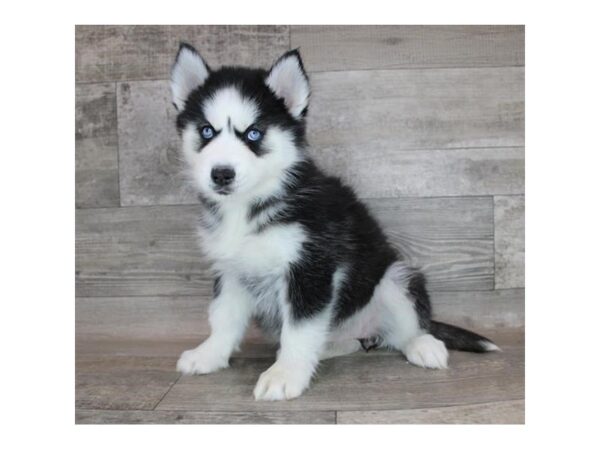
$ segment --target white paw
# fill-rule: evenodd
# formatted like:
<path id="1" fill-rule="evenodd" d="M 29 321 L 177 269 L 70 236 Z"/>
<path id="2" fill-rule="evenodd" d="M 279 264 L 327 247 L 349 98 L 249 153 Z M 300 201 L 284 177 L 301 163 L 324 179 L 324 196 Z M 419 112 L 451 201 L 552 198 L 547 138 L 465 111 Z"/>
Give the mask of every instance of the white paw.
<path id="1" fill-rule="evenodd" d="M 436 369 L 447 368 L 448 352 L 444 343 L 430 334 L 426 334 L 417 337 L 410 341 L 404 352 L 409 362 L 417 366 Z"/>
<path id="2" fill-rule="evenodd" d="M 200 345 L 199 347 L 189 350 L 183 352 L 180 357 L 177 363 L 177 371 L 181 372 L 184 374 L 207 374 L 223 368 L 228 367 L 228 358 L 222 356 L 206 345 Z"/>
<path id="3" fill-rule="evenodd" d="M 297 368 L 289 368 L 280 363 L 276 362 L 267 370 L 261 374 L 254 390 L 254 396 L 256 400 L 283 400 L 295 398 L 301 395 L 304 390 L 308 387 L 311 374 Z"/>

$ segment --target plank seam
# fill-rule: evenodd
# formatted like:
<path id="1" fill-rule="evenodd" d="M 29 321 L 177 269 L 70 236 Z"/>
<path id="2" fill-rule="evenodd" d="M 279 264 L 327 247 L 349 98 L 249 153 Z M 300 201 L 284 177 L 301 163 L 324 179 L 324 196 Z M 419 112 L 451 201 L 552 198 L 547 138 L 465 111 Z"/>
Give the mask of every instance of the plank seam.
<path id="1" fill-rule="evenodd" d="M 359 199 L 364 201 L 379 200 L 397 200 L 442 199 L 458 199 L 462 198 L 469 199 L 483 199 L 498 196 L 510 196 L 515 197 L 524 196 L 524 193 L 510 194 L 495 193 L 491 195 L 481 194 L 455 195 L 447 195 L 441 196 L 437 195 L 427 196 L 392 196 L 370 197 L 359 197 Z M 76 208 L 76 210 L 97 210 L 124 209 L 140 208 L 163 207 L 196 207 L 200 206 L 200 203 L 156 203 L 154 204 L 131 204 L 118 206 L 90 206 Z M 503 148 L 510 148 L 508 147 L 500 147 Z M 513 148 L 519 148 L 519 146 Z"/>
<path id="2" fill-rule="evenodd" d="M 175 381 L 169 386 L 167 390 L 161 397 L 151 410 L 154 411 L 155 411 L 158 406 L 179 380 L 181 379 L 182 375 L 183 374 L 179 374 L 179 375 Z"/>
<path id="3" fill-rule="evenodd" d="M 497 275 L 496 268 L 496 261 L 497 257 L 496 250 L 496 194 L 492 198 L 492 210 L 493 232 L 493 268 L 494 272 L 493 281 L 493 290 L 496 290 L 496 279 Z"/>
<path id="4" fill-rule="evenodd" d="M 405 411 L 428 410 L 432 409 L 439 410 L 449 408 L 463 407 L 474 406 L 479 406 L 497 404 L 501 404 L 512 403 L 510 402 L 525 400 L 524 396 L 517 397 L 503 400 L 491 401 L 468 403 L 463 404 L 459 403 L 441 406 L 425 407 L 394 409 L 383 408 L 381 409 L 370 409 L 340 410 L 335 412 L 339 412 L 346 413 L 351 412 L 372 412 L 400 411 Z"/>
<path id="5" fill-rule="evenodd" d="M 147 298 L 151 299 L 158 298 L 172 298 L 176 300 L 180 299 L 184 300 L 193 299 L 200 301 L 202 296 L 191 294 L 182 294 L 172 295 L 159 294 L 155 295 L 127 295 L 121 296 L 117 295 L 113 296 L 75 296 L 76 300 L 92 300 L 97 298 L 102 299 L 111 298 L 116 299 L 139 298 Z M 478 290 L 464 290 L 458 291 L 436 290 L 430 290 L 430 293 L 434 294 L 457 293 L 465 292 L 466 293 L 488 293 L 492 291 L 490 290 L 476 289 Z M 492 290 L 495 292 L 524 291 L 524 288 L 503 288 Z"/>
<path id="6" fill-rule="evenodd" d="M 116 130 L 115 131 L 116 135 L 117 153 L 117 176 L 118 198 L 118 207 L 122 207 L 121 179 L 120 162 L 120 157 L 119 126 L 119 109 L 118 92 L 117 81 L 114 82 L 115 102 Z"/>
<path id="7" fill-rule="evenodd" d="M 323 70 L 307 71 L 307 75 L 318 74 L 352 72 L 392 71 L 432 70 L 450 70 L 454 69 L 459 70 L 497 69 L 508 68 L 525 68 L 525 64 L 521 65 L 498 65 L 466 66 L 422 66 L 395 68 L 373 68 L 355 69 Z M 169 79 L 164 77 L 157 78 L 138 78 L 116 79 L 108 79 L 104 80 L 100 79 L 82 80 L 76 81 L 76 85 L 91 84 L 96 84 L 116 82 L 118 83 L 125 82 L 163 81 L 168 83 Z M 290 43 L 288 47 L 292 46 L 290 41 Z"/>

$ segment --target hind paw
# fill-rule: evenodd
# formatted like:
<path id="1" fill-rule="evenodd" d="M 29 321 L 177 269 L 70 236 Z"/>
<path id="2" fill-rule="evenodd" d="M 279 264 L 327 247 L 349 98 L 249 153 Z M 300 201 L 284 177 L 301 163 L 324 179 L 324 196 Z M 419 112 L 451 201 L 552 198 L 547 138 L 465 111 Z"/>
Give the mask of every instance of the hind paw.
<path id="1" fill-rule="evenodd" d="M 412 339 L 408 344 L 404 352 L 409 362 L 418 366 L 427 368 L 438 369 L 447 368 L 448 352 L 443 342 L 437 339 L 430 334 L 425 334 Z"/>

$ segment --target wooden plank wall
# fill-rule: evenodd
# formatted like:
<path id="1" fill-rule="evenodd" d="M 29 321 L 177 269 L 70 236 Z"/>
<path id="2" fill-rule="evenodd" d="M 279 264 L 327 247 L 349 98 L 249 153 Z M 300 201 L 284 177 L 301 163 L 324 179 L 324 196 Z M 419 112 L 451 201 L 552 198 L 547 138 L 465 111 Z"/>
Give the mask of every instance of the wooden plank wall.
<path id="1" fill-rule="evenodd" d="M 194 222 L 198 208 L 182 177 L 167 74 L 181 39 L 196 45 L 210 65 L 235 64 L 267 66 L 285 50 L 299 47 L 312 83 L 309 134 L 312 155 L 328 171 L 350 181 L 388 230 L 393 242 L 428 273 L 435 310 L 441 318 L 477 328 L 524 326 L 524 27 L 513 26 L 77 26 L 76 33 L 76 301 L 78 342 L 107 339 L 186 339 L 207 333 L 206 308 L 210 294 L 210 276 L 196 249 Z"/>

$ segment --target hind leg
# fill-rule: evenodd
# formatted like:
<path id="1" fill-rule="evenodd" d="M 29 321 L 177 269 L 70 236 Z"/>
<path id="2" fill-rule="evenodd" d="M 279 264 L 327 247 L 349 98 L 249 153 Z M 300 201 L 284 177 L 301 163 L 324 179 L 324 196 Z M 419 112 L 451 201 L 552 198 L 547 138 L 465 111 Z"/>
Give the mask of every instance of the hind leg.
<path id="1" fill-rule="evenodd" d="M 431 335 L 423 325 L 429 322 L 430 307 L 422 275 L 400 262 L 396 262 L 389 268 L 374 292 L 374 300 L 382 303 L 384 330 L 383 336 L 385 345 L 402 352 L 410 363 L 422 367 L 438 369 L 447 368 L 448 352 L 444 343 Z"/>

